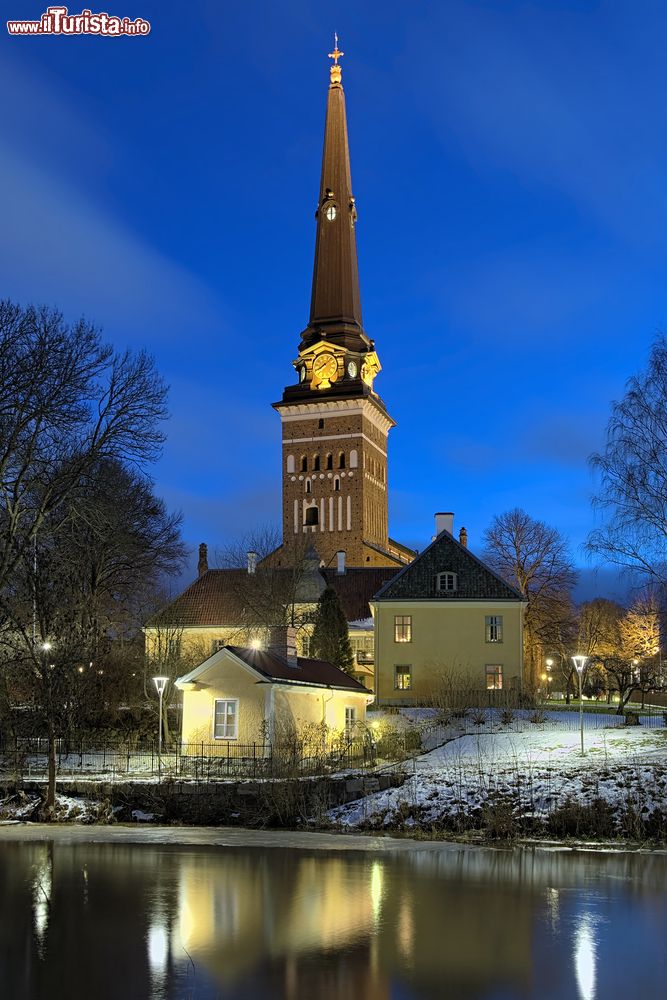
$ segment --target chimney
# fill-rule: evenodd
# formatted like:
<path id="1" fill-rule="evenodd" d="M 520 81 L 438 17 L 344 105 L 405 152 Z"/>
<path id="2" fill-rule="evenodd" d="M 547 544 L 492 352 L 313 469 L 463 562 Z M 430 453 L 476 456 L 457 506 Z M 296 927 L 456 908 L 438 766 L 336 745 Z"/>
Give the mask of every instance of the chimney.
<path id="1" fill-rule="evenodd" d="M 257 552 L 251 550 L 247 552 L 247 572 L 252 575 L 255 574 L 257 564 L 257 560 L 258 556 Z"/>
<path id="2" fill-rule="evenodd" d="M 453 535 L 453 530 L 454 514 L 451 512 L 439 512 L 435 514 L 435 532 L 437 538 L 443 531 L 447 531 L 450 535 Z"/>
<path id="3" fill-rule="evenodd" d="M 206 542 L 199 545 L 198 574 L 199 577 L 203 576 L 208 570 L 207 549 Z"/>
<path id="4" fill-rule="evenodd" d="M 295 668 L 298 666 L 297 659 L 296 629 L 292 626 L 280 625 L 282 626 L 272 626 L 269 630 L 269 635 L 267 645 L 267 652 L 285 659 L 288 665 Z"/>
<path id="5" fill-rule="evenodd" d="M 468 544 L 468 535 L 466 527 L 461 527 L 459 535 L 459 542 L 463 547 L 467 548 Z"/>
<path id="6" fill-rule="evenodd" d="M 338 550 L 336 554 L 337 560 L 337 575 L 345 575 L 346 572 L 345 563 L 346 554 L 344 550 Z"/>

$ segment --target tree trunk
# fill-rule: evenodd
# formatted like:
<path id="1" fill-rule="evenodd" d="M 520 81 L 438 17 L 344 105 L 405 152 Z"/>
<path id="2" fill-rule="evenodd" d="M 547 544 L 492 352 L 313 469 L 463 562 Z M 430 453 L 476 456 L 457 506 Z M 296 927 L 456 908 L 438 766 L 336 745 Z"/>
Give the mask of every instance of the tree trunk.
<path id="1" fill-rule="evenodd" d="M 56 748 L 55 731 L 52 718 L 49 716 L 48 725 L 48 773 L 47 794 L 45 806 L 47 813 L 52 812 L 55 806 L 56 784 Z"/>

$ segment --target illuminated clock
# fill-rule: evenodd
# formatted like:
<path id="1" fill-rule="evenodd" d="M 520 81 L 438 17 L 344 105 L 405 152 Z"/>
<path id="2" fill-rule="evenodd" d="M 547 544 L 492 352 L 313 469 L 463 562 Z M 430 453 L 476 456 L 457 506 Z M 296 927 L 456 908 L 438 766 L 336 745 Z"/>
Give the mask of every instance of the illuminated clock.
<path id="1" fill-rule="evenodd" d="M 318 355 L 313 361 L 312 368 L 313 375 L 312 382 L 313 387 L 322 389 L 329 388 L 332 382 L 337 380 L 338 374 L 338 364 L 336 358 L 331 354 L 327 352 Z"/>
<path id="2" fill-rule="evenodd" d="M 356 361 L 350 361 L 347 367 L 348 375 L 352 378 L 356 378 L 358 370 Z"/>
<path id="3" fill-rule="evenodd" d="M 305 380 L 306 376 L 306 366 L 304 365 L 300 367 L 299 374 L 299 378 L 302 383 Z"/>
<path id="4" fill-rule="evenodd" d="M 325 208 L 325 214 L 326 218 L 330 221 L 334 221 L 337 215 L 337 208 L 335 204 L 329 203 Z"/>

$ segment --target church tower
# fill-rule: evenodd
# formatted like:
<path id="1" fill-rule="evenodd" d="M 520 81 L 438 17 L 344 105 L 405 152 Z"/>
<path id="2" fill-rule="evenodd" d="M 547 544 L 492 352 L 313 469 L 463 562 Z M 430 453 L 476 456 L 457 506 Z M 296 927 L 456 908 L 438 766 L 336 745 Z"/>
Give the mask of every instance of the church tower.
<path id="1" fill-rule="evenodd" d="M 414 553 L 388 539 L 387 462 L 387 434 L 394 424 L 373 384 L 381 367 L 373 342 L 363 330 L 355 232 L 357 209 L 352 190 L 345 101 L 341 80 L 340 52 L 336 41 L 330 73 L 319 199 L 316 214 L 317 226 L 310 317 L 293 363 L 297 382 L 285 388 L 281 401 L 273 404 L 282 419 L 283 543 L 280 553 L 281 561 L 303 550 L 304 542 L 313 544 L 325 566 L 336 565 L 336 553 L 344 550 L 347 566 L 397 566 L 410 561 Z"/>

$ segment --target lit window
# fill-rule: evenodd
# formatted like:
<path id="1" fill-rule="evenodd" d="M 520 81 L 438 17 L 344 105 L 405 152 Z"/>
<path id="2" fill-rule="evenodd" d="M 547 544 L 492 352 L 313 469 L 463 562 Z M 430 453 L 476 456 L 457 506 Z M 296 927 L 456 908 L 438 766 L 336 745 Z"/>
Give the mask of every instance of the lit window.
<path id="1" fill-rule="evenodd" d="M 412 615 L 398 615 L 394 617 L 394 642 L 412 642 Z"/>
<path id="2" fill-rule="evenodd" d="M 486 665 L 486 688 L 489 690 L 498 690 L 503 688 L 503 670 L 502 665 L 495 664 L 497 665 Z"/>
<path id="3" fill-rule="evenodd" d="M 447 571 L 437 574 L 436 579 L 436 588 L 439 593 L 455 593 L 457 590 L 457 573 Z"/>
<path id="4" fill-rule="evenodd" d="M 349 735 L 356 725 L 357 719 L 357 711 L 356 707 L 346 706 L 345 709 L 345 732 Z"/>
<path id="5" fill-rule="evenodd" d="M 485 636 L 486 642 L 503 642 L 503 616 L 485 616 Z"/>
<path id="6" fill-rule="evenodd" d="M 180 654 L 180 639 L 176 638 L 169 638 L 167 644 L 167 652 L 170 657 L 178 657 Z"/>
<path id="7" fill-rule="evenodd" d="M 214 703 L 214 739 L 237 739 L 238 729 L 238 700 L 232 700 L 216 699 Z"/>
<path id="8" fill-rule="evenodd" d="M 395 665 L 395 677 L 394 688 L 397 690 L 411 690 L 411 665 Z"/>

